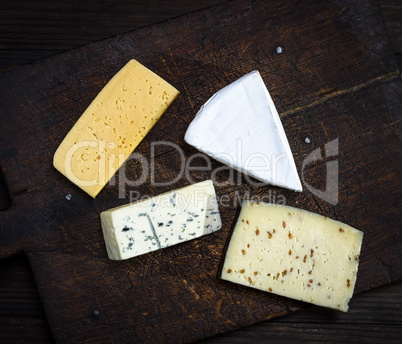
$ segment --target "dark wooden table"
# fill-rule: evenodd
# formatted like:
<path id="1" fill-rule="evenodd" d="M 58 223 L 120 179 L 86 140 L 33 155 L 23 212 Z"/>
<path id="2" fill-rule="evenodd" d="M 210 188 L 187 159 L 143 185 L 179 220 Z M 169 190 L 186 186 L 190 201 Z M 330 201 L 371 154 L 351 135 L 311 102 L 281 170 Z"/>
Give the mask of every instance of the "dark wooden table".
<path id="1" fill-rule="evenodd" d="M 167 2 L 157 1 L 105 1 L 91 2 L 86 0 L 76 1 L 45 1 L 35 2 L 23 0 L 4 0 L 0 5 L 0 71 L 1 71 L 87 43 L 115 35 L 216 4 L 223 0 L 199 0 L 195 1 L 175 0 Z M 295 340 L 313 342 L 366 342 L 374 343 L 395 342 L 402 337 L 402 281 L 354 296 L 348 314 L 334 313 L 318 307 L 313 307 L 276 319 L 259 323 L 241 330 L 206 339 L 201 343 L 287 343 Z M 52 343 L 53 341 L 29 264 L 24 255 L 18 255 L 0 262 L 0 343 Z M 402 3 L 397 0 L 378 0 L 395 53 L 395 57 L 401 70 L 402 67 Z M 6 209 L 11 203 L 4 180 L 0 172 L 0 209 Z"/>

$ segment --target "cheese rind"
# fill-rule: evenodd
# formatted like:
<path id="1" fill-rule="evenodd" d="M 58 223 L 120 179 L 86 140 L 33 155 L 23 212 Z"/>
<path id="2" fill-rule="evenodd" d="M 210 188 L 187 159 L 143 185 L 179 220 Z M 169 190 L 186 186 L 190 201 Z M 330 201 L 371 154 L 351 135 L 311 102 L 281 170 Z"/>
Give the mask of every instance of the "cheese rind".
<path id="1" fill-rule="evenodd" d="M 214 232 L 220 229 L 222 225 L 214 187 L 212 181 L 208 180 L 134 203 L 105 211 L 100 214 L 101 224 L 108 255 L 111 260 L 121 260 L 130 258 L 200 237 Z"/>
<path id="2" fill-rule="evenodd" d="M 150 70 L 135 60 L 130 60 L 105 86 L 84 112 L 61 143 L 54 155 L 53 162 L 54 167 L 83 190 L 93 197 L 97 195 L 126 160 L 163 114 L 179 93 L 176 89 Z"/>
<path id="3" fill-rule="evenodd" d="M 203 105 L 190 124 L 185 135 L 185 141 L 202 152 L 223 163 L 263 182 L 297 191 L 302 191 L 302 187 L 288 141 L 276 108 L 259 72 L 254 70 L 220 90 L 215 94 Z"/>
<path id="4" fill-rule="evenodd" d="M 359 258 L 363 236 L 362 232 L 348 225 L 311 212 L 291 207 L 260 202 L 244 201 L 226 252 L 225 259 L 221 274 L 222 279 L 276 294 L 326 307 L 337 309 L 346 312 L 353 293 L 357 275 Z"/>

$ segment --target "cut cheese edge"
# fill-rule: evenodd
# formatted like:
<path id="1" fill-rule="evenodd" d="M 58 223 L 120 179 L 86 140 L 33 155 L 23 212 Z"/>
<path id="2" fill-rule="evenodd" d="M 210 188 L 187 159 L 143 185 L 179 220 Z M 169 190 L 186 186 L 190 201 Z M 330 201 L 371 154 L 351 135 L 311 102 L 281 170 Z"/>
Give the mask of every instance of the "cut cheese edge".
<path id="1" fill-rule="evenodd" d="M 135 60 L 130 60 L 105 86 L 84 112 L 61 143 L 54 155 L 53 163 L 54 167 L 75 184 L 94 198 L 102 189 L 140 143 L 178 95 L 179 91 L 157 75 Z"/>
<path id="2" fill-rule="evenodd" d="M 346 312 L 353 293 L 356 280 L 363 236 L 362 232 L 346 224 L 303 210 L 291 207 L 260 202 L 244 201 L 226 252 L 225 259 L 221 274 L 222 279 L 246 286 L 322 306 L 340 310 Z"/>
<path id="3" fill-rule="evenodd" d="M 219 91 L 203 105 L 188 128 L 185 137 L 185 141 L 199 150 L 224 164 L 266 183 L 297 191 L 302 191 L 302 187 L 290 147 L 276 108 L 266 87 L 258 71 L 252 71 Z"/>
<path id="4" fill-rule="evenodd" d="M 101 224 L 108 256 L 112 260 L 120 260 L 127 259 L 194 239 L 214 232 L 220 229 L 222 225 L 214 187 L 212 181 L 208 180 L 134 203 L 105 211 L 101 213 Z"/>

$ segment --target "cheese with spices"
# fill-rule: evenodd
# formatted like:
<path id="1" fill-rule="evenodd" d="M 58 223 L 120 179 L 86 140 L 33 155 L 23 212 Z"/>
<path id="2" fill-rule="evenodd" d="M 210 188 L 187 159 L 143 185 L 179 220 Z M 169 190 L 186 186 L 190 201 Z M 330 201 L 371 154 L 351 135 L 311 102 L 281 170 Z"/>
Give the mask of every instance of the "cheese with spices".
<path id="1" fill-rule="evenodd" d="M 363 236 L 362 232 L 348 225 L 311 212 L 291 207 L 252 201 L 244 201 L 227 250 L 221 275 L 222 279 L 250 287 L 318 305 L 340 310 L 346 312 L 354 290 L 359 262 L 359 258 Z"/>
<path id="2" fill-rule="evenodd" d="M 130 258 L 174 245 L 212 233 L 220 229 L 222 225 L 214 187 L 211 180 L 202 182 L 169 192 L 134 203 L 105 211 L 101 213 L 101 223 L 108 256 L 112 260 L 121 260 Z"/>
<path id="3" fill-rule="evenodd" d="M 75 124 L 60 145 L 55 153 L 53 161 L 54 167 L 75 184 L 94 198 L 102 189 L 135 149 L 178 95 L 179 93 L 175 88 L 153 72 L 135 60 L 130 60 L 106 85 L 88 107 Z"/>

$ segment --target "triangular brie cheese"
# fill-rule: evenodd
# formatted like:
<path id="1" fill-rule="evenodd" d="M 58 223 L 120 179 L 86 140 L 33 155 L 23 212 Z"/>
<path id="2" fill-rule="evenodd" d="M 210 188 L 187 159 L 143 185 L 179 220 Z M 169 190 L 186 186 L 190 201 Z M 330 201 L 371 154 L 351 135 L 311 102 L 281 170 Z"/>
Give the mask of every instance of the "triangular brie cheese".
<path id="1" fill-rule="evenodd" d="M 256 179 L 266 183 L 297 191 L 302 191 L 302 187 L 288 141 L 277 111 L 268 91 L 258 71 L 252 71 L 219 91 L 215 94 L 203 105 L 190 125 L 185 135 L 185 141 L 202 152 L 219 161 Z"/>

